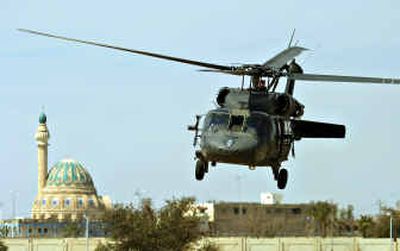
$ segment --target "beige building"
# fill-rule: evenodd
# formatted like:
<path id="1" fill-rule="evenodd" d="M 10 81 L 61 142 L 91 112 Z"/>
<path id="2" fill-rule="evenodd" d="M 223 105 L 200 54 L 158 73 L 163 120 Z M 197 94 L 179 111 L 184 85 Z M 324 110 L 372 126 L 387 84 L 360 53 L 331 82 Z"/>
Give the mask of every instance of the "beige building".
<path id="1" fill-rule="evenodd" d="M 205 222 L 208 222 L 208 232 L 213 236 L 246 236 L 265 237 L 288 236 L 307 236 L 310 232 L 310 227 L 312 223 L 312 219 L 306 214 L 311 204 L 267 204 L 257 203 L 235 202 L 215 202 L 199 204 L 197 209 L 206 217 Z"/>
<path id="2" fill-rule="evenodd" d="M 45 114 L 41 113 L 39 119 L 39 125 L 35 137 L 38 148 L 38 193 L 33 204 L 32 211 L 32 218 L 35 220 L 45 220 L 50 219 L 62 221 L 77 220 L 81 220 L 85 214 L 92 220 L 99 220 L 105 210 L 112 207 L 110 197 L 98 195 L 91 176 L 85 167 L 79 162 L 73 159 L 65 159 L 61 160 L 52 166 L 48 172 L 48 150 L 50 134 L 46 124 L 47 118 Z"/>

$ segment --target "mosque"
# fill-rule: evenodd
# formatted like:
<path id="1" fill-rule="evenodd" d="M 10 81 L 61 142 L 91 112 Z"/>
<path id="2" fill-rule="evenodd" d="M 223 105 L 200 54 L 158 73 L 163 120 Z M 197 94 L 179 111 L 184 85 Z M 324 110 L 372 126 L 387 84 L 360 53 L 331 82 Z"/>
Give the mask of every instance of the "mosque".
<path id="1" fill-rule="evenodd" d="M 38 191 L 32 207 L 32 215 L 31 219 L 13 219 L 0 222 L 0 228 L 8 230 L 7 235 L 11 237 L 56 236 L 60 234 L 64 226 L 71 222 L 83 223 L 85 219 L 89 219 L 92 223 L 91 229 L 95 232 L 97 236 L 102 235 L 98 230 L 99 224 L 105 211 L 112 208 L 112 204 L 109 196 L 102 196 L 98 195 L 92 178 L 88 171 L 80 162 L 69 158 L 60 160 L 48 170 L 48 150 L 50 135 L 47 125 L 47 116 L 42 112 L 39 117 L 39 125 L 36 132 L 35 137 L 37 144 L 38 172 Z"/>

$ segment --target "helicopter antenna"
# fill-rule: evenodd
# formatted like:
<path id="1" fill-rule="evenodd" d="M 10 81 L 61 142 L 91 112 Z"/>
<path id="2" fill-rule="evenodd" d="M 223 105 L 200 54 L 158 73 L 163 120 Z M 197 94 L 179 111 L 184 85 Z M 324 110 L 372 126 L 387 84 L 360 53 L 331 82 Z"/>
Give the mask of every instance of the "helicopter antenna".
<path id="1" fill-rule="evenodd" d="M 288 47 L 289 49 L 292 45 L 295 33 L 296 29 L 294 28 L 291 35 L 288 45 Z M 297 40 L 296 45 L 298 42 Z"/>

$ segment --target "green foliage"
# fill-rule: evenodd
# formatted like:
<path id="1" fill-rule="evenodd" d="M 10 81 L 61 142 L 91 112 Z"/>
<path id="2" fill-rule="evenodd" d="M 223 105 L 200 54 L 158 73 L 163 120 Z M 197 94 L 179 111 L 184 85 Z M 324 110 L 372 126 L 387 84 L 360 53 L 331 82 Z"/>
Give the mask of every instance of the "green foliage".
<path id="1" fill-rule="evenodd" d="M 357 227 L 360 234 L 365 238 L 374 236 L 375 224 L 373 217 L 364 215 L 361 215 L 359 219 L 357 221 Z"/>
<path id="2" fill-rule="evenodd" d="M 8 236 L 9 230 L 6 226 L 2 226 L 1 228 L 0 226 L 0 238 L 4 237 L 3 238 Z"/>
<path id="3" fill-rule="evenodd" d="M 62 232 L 62 236 L 66 238 L 71 238 L 82 237 L 83 235 L 84 230 L 82 226 L 79 223 L 75 222 L 69 222 L 64 228 Z"/>
<path id="4" fill-rule="evenodd" d="M 352 205 L 348 205 L 347 208 L 341 209 L 339 209 L 339 215 L 337 219 L 336 217 L 335 224 L 336 235 L 341 236 L 353 236 L 354 234 L 355 229 L 357 228 L 357 224 L 354 217 L 354 208 Z"/>
<path id="5" fill-rule="evenodd" d="M 313 202 L 307 212 L 307 214 L 311 217 L 312 217 L 314 224 L 315 222 L 314 229 L 314 233 L 323 237 L 326 237 L 328 233 L 328 226 L 332 235 L 333 231 L 333 227 L 335 223 L 337 209 L 337 205 L 333 203 L 320 201 L 321 202 Z"/>
<path id="6" fill-rule="evenodd" d="M 111 251 L 113 250 L 111 246 L 108 244 L 104 244 L 100 242 L 99 242 L 96 248 L 95 247 L 95 251 Z"/>
<path id="7" fill-rule="evenodd" d="M 382 207 L 379 214 L 375 217 L 374 225 L 373 236 L 377 238 L 388 238 L 390 235 L 390 227 L 389 229 L 390 221 L 390 215 L 392 215 L 394 219 L 395 223 L 397 218 L 398 219 L 398 213 L 394 210 L 390 208 L 384 207 Z M 394 224 L 397 225 L 398 227 L 398 224 Z"/>
<path id="8" fill-rule="evenodd" d="M 180 251 L 187 250 L 195 242 L 201 238 L 201 233 L 199 228 L 200 220 L 194 208 L 195 198 L 184 198 L 180 199 L 167 200 L 165 206 L 158 210 L 154 209 L 150 200 L 144 200 L 137 208 L 132 205 L 124 206 L 120 205 L 105 215 L 105 221 L 110 222 L 109 231 L 113 240 L 115 241 L 113 246 L 114 250 L 138 250 L 142 251 L 163 250 L 163 251 L 176 250 Z"/>
<path id="9" fill-rule="evenodd" d="M 198 251 L 218 251 L 219 249 L 215 244 L 207 240 L 205 241 L 201 244 L 199 248 L 195 249 Z"/>
<path id="10" fill-rule="evenodd" d="M 7 251 L 8 249 L 8 248 L 0 239 L 0 251 Z"/>

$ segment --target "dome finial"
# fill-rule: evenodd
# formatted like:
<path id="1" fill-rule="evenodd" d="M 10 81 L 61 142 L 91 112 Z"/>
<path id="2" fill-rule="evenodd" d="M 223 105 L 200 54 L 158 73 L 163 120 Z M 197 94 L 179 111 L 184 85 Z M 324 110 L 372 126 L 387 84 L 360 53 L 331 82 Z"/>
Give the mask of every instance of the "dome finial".
<path id="1" fill-rule="evenodd" d="M 44 106 L 42 106 L 42 110 L 39 117 L 39 123 L 44 124 L 47 122 L 47 117 L 44 112 Z"/>

